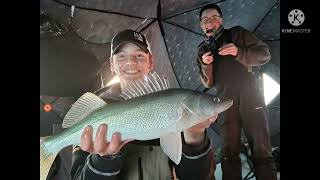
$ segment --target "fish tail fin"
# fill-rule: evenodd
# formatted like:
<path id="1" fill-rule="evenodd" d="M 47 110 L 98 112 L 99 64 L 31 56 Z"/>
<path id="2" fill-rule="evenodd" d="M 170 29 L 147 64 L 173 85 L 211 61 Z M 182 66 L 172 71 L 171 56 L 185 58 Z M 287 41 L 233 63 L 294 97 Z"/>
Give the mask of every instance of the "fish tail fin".
<path id="1" fill-rule="evenodd" d="M 47 176 L 52 165 L 54 161 L 57 154 L 53 154 L 49 152 L 48 151 L 45 146 L 43 142 L 41 142 L 40 145 L 40 180 L 46 180 Z"/>

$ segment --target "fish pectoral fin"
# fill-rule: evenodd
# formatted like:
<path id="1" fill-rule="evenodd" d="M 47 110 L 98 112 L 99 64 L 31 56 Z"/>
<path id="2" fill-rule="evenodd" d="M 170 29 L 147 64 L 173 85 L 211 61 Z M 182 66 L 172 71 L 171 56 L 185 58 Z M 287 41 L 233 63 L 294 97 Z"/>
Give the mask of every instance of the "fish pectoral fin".
<path id="1" fill-rule="evenodd" d="M 92 93 L 88 92 L 88 93 L 83 94 L 72 106 L 66 115 L 63 121 L 62 126 L 63 128 L 67 128 L 72 126 L 77 123 L 83 119 L 91 113 L 96 110 L 106 105 L 107 103 L 99 97 Z"/>
<path id="2" fill-rule="evenodd" d="M 180 118 L 184 119 L 188 118 L 188 117 L 193 115 L 195 113 L 189 109 L 191 108 L 189 108 L 183 103 L 181 103 L 181 105 L 179 109 Z"/>
<path id="3" fill-rule="evenodd" d="M 160 137 L 160 145 L 162 149 L 165 153 L 174 163 L 178 165 L 180 162 L 182 154 L 182 146 L 181 133 L 179 132 L 177 133 L 170 133 Z"/>

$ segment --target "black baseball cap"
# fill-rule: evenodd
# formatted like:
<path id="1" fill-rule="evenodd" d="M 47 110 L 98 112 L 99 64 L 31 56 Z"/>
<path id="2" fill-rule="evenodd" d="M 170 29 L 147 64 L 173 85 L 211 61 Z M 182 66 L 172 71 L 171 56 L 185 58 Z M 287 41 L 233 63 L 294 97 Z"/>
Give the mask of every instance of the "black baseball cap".
<path id="1" fill-rule="evenodd" d="M 133 43 L 140 47 L 140 48 L 146 52 L 148 52 L 152 55 L 150 45 L 144 34 L 138 32 L 133 30 L 128 30 L 130 29 L 126 30 L 125 30 L 118 33 L 113 37 L 111 44 L 111 55 L 112 57 L 113 53 L 117 52 L 121 46 L 122 45 L 129 42 Z"/>

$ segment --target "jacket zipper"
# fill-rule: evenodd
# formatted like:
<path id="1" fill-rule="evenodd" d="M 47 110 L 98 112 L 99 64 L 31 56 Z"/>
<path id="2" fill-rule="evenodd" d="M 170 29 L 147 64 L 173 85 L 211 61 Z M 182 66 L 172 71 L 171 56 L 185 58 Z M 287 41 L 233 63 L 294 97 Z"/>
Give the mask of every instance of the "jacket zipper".
<path id="1" fill-rule="evenodd" d="M 139 167 L 138 165 L 139 172 L 139 180 L 143 180 L 143 174 L 141 162 L 141 157 L 139 157 L 138 162 Z"/>

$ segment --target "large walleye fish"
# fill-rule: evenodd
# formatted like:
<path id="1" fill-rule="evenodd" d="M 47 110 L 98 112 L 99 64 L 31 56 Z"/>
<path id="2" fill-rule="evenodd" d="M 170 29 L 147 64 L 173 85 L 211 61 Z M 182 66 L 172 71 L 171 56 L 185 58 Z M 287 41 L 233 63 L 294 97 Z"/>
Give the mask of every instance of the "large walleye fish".
<path id="1" fill-rule="evenodd" d="M 63 121 L 63 127 L 66 128 L 62 133 L 44 139 L 40 144 L 40 179 L 45 180 L 56 155 L 58 154 L 60 150 L 67 146 L 80 144 L 80 138 L 83 131 L 87 125 L 92 125 L 94 135 L 99 125 L 103 123 L 108 125 L 107 137 L 108 141 L 114 132 L 120 132 L 123 140 L 129 139 L 144 140 L 148 140 L 160 138 L 160 145 L 163 150 L 171 160 L 177 164 L 181 161 L 182 149 L 181 132 L 193 126 L 206 120 L 210 117 L 217 115 L 232 106 L 233 102 L 231 99 L 221 99 L 196 91 L 184 89 L 169 89 L 168 80 L 163 80 L 156 74 L 151 74 L 147 83 L 140 80 L 132 84 L 124 90 L 122 96 L 127 100 L 115 103 L 108 104 L 99 97 L 91 93 L 86 93 L 77 100 L 66 115 Z"/>

